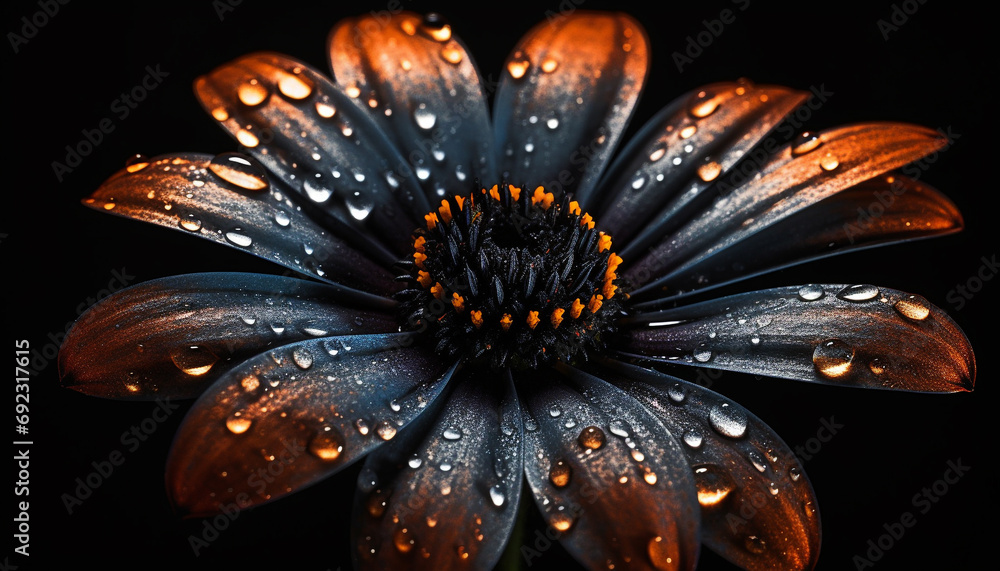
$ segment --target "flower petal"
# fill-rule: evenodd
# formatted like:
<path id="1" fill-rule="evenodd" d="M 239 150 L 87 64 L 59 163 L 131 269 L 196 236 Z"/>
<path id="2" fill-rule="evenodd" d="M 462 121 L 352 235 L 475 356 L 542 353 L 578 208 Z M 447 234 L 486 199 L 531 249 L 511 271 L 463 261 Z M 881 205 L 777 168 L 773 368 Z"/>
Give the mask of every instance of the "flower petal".
<path id="1" fill-rule="evenodd" d="M 378 126 L 328 79 L 308 66 L 283 55 L 260 53 L 246 56 L 218 68 L 195 82 L 196 94 L 203 105 L 234 138 L 286 184 L 343 225 L 363 231 L 398 255 L 410 246 L 410 233 L 429 208 L 414 178 L 405 174 L 406 162 Z"/>
<path id="2" fill-rule="evenodd" d="M 193 398 L 232 367 L 272 346 L 318 336 L 396 331 L 389 300 L 376 297 L 383 309 L 349 308 L 331 304 L 334 299 L 357 304 L 371 301 L 370 296 L 347 297 L 331 286 L 290 278 L 257 274 L 213 273 L 169 277 L 148 282 L 119 291 L 84 313 L 65 337 L 59 356 L 60 375 L 71 388 L 90 395 L 124 399 Z"/>
<path id="3" fill-rule="evenodd" d="M 526 372 L 517 380 L 525 417 L 525 472 L 539 508 L 566 548 L 588 568 L 693 569 L 697 563 L 699 511 L 692 474 L 679 444 L 655 417 L 628 395 L 595 377 L 573 368 L 565 373 L 577 387 L 575 391 L 560 383 L 555 372 Z"/>
<path id="4" fill-rule="evenodd" d="M 512 531 L 519 507 L 523 468 L 520 414 L 509 374 L 458 372 L 453 392 L 447 397 L 441 413 L 430 426 L 413 426 L 401 435 L 400 439 L 380 448 L 368 458 L 359 478 L 362 493 L 356 495 L 354 514 L 354 542 L 357 546 L 356 567 L 360 569 L 491 569 L 500 557 Z"/>
<path id="5" fill-rule="evenodd" d="M 230 154 L 217 156 L 186 153 L 157 157 L 121 170 L 106 181 L 84 204 L 94 209 L 170 228 L 242 250 L 322 281 L 387 296 L 400 289 L 391 274 L 371 261 L 362 253 L 322 228 L 295 208 L 282 193 L 282 188 L 269 185 L 262 168 L 248 157 Z"/>
<path id="6" fill-rule="evenodd" d="M 972 390 L 976 369 L 972 347 L 962 331 L 944 312 L 921 297 L 886 288 L 864 285 L 812 285 L 771 289 L 732 296 L 675 309 L 643 314 L 628 321 L 622 353 L 646 359 L 737 371 L 768 376 L 842 385 L 927 392 L 951 392 Z"/>
<path id="7" fill-rule="evenodd" d="M 417 348 L 404 347 L 413 341 L 406 333 L 312 339 L 277 348 L 241 364 L 222 377 L 197 401 L 181 425 L 167 464 L 167 486 L 174 504 L 188 515 L 207 515 L 235 506 L 242 508 L 267 502 L 312 484 L 344 468 L 390 438 L 420 414 L 439 395 L 452 371 L 434 355 Z"/>
<path id="8" fill-rule="evenodd" d="M 693 467 L 702 517 L 702 541 L 710 548 L 746 570 L 810 570 L 818 560 L 821 532 L 816 497 L 802 466 L 793 452 L 765 423 L 736 403 L 712 391 L 662 373 L 614 362 L 612 372 L 601 371 L 602 377 L 622 389 L 646 407 L 675 435 L 681 439 L 688 463 Z"/>
<path id="9" fill-rule="evenodd" d="M 709 256 L 766 228 L 805 208 L 854 185 L 918 159 L 945 146 L 948 141 L 935 131 L 913 125 L 872 123 L 845 127 L 822 133 L 806 145 L 790 145 L 780 151 L 759 168 L 759 175 L 734 189 L 729 186 L 745 169 L 738 167 L 733 176 L 719 182 L 715 188 L 723 197 L 676 232 L 667 235 L 624 272 L 626 278 L 641 286 L 631 293 L 644 299 L 658 291 L 666 273 L 690 261 Z"/>
<path id="10" fill-rule="evenodd" d="M 955 205 L 945 196 L 928 185 L 910 178 L 896 175 L 876 177 L 843 191 L 705 257 L 698 257 L 663 276 L 661 283 L 668 293 L 658 300 L 640 305 L 646 308 L 664 306 L 686 294 L 723 285 L 786 267 L 851 251 L 903 241 L 949 234 L 961 230 L 963 226 L 962 216 Z"/>
<path id="11" fill-rule="evenodd" d="M 755 85 L 747 81 L 734 83 L 718 83 L 696 89 L 678 98 L 654 116 L 627 145 L 600 184 L 602 195 L 593 198 L 601 204 L 591 209 L 605 230 L 614 237 L 616 244 L 628 245 L 619 251 L 625 259 L 633 258 L 667 232 L 681 224 L 693 207 L 718 195 L 704 191 L 743 158 L 783 119 L 807 98 L 806 93 L 778 86 Z"/>
<path id="12" fill-rule="evenodd" d="M 409 11 L 386 17 L 372 15 L 343 20 L 331 32 L 328 43 L 331 65 L 337 81 L 392 139 L 409 162 L 431 204 L 439 204 L 445 188 L 471 190 L 475 180 L 495 181 L 496 168 L 486 99 L 475 64 L 461 41 L 453 35 L 451 28 L 440 16 L 432 14 L 423 17 Z"/>
<path id="13" fill-rule="evenodd" d="M 641 25 L 626 14 L 577 11 L 537 25 L 523 38 L 509 57 L 495 102 L 494 117 L 497 149 L 501 154 L 501 169 L 512 184 L 545 185 L 549 191 L 573 192 L 580 202 L 586 201 L 618 142 L 631 116 L 646 78 L 648 62 L 648 39 Z"/>

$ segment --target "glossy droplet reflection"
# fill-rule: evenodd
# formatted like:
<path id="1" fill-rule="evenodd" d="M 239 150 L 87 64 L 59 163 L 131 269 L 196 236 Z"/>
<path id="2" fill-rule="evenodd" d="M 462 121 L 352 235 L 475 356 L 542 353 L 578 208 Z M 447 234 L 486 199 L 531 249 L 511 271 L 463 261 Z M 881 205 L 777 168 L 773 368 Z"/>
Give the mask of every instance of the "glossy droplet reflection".
<path id="1" fill-rule="evenodd" d="M 246 432 L 250 427 L 252 423 L 250 419 L 244 418 L 239 412 L 227 418 L 226 423 L 227 429 L 234 434 L 241 434 Z"/>
<path id="2" fill-rule="evenodd" d="M 584 429 L 580 434 L 577 441 L 586 449 L 591 450 L 597 450 L 604 446 L 606 439 L 605 433 L 599 428 L 595 426 L 591 426 Z"/>
<path id="3" fill-rule="evenodd" d="M 150 162 L 149 158 L 141 154 L 137 154 L 130 157 L 126 161 L 126 171 L 130 173 L 134 173 L 142 170 L 149 166 Z"/>
<path id="4" fill-rule="evenodd" d="M 793 143 L 792 152 L 792 156 L 800 156 L 810 152 L 819 147 L 822 143 L 821 139 L 815 135 L 809 132 L 803 132 L 797 137 Z"/>
<path id="5" fill-rule="evenodd" d="M 877 297 L 880 292 L 876 286 L 864 284 L 859 284 L 846 287 L 837 294 L 837 297 L 844 300 L 856 302 L 862 302 L 871 300 Z"/>
<path id="6" fill-rule="evenodd" d="M 817 285 L 805 285 L 798 290 L 798 297 L 804 301 L 815 301 L 821 299 L 824 295 L 824 291 L 822 287 Z"/>
<path id="7" fill-rule="evenodd" d="M 262 103 L 269 95 L 269 91 L 254 78 L 241 84 L 237 89 L 237 97 L 242 103 L 248 106 L 256 106 Z"/>
<path id="8" fill-rule="evenodd" d="M 832 339 L 823 342 L 816 346 L 813 353 L 813 363 L 818 373 L 827 378 L 840 378 L 849 372 L 855 353 L 853 348 L 843 341 L 836 339 Z"/>
<path id="9" fill-rule="evenodd" d="M 237 153 L 223 153 L 213 158 L 208 168 L 221 179 L 242 189 L 259 191 L 268 188 L 268 182 L 265 169 L 253 158 Z"/>
<path id="10" fill-rule="evenodd" d="M 562 488 L 569 484 L 572 474 L 572 469 L 568 463 L 564 460 L 558 460 L 551 468 L 549 474 L 549 480 L 555 487 Z"/>
<path id="11" fill-rule="evenodd" d="M 709 416 L 709 421 L 711 425 L 716 431 L 725 436 L 732 438 L 739 438 L 743 436 L 747 428 L 748 419 L 745 412 L 741 407 L 727 403 L 721 403 L 713 406 L 710 411 Z"/>
<path id="12" fill-rule="evenodd" d="M 211 351 L 203 346 L 192 345 L 171 351 L 170 356 L 174 364 L 184 373 L 191 376 L 200 376 L 208 373 L 218 360 L 218 357 Z"/>
<path id="13" fill-rule="evenodd" d="M 299 75 L 288 74 L 281 77 L 278 83 L 279 91 L 285 96 L 291 99 L 298 100 L 304 99 L 312 94 L 312 85 L 306 79 Z"/>
<path id="14" fill-rule="evenodd" d="M 922 297 L 915 295 L 910 295 L 905 298 L 901 299 L 894 304 L 894 309 L 902 316 L 914 321 L 921 321 L 927 318 L 930 314 L 930 304 Z"/>
<path id="15" fill-rule="evenodd" d="M 730 475 L 720 467 L 710 464 L 694 466 L 694 479 L 696 484 L 699 503 L 705 507 L 716 506 L 726 498 L 736 487 Z"/>
<path id="16" fill-rule="evenodd" d="M 530 60 L 521 51 L 517 51 L 513 55 L 511 59 L 507 64 L 507 70 L 513 79 L 521 79 L 527 72 L 530 66 Z"/>
<path id="17" fill-rule="evenodd" d="M 310 440 L 308 447 L 311 454 L 324 461 L 334 461 L 340 457 L 344 446 L 344 440 L 339 431 L 332 427 L 328 430 L 320 431 Z"/>

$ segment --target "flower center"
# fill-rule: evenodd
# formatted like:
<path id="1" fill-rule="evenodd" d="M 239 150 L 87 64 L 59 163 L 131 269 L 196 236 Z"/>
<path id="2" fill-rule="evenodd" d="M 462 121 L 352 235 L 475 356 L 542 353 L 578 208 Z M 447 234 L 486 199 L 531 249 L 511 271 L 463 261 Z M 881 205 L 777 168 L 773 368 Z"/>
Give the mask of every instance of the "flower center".
<path id="1" fill-rule="evenodd" d="M 426 228 L 415 231 L 411 273 L 403 278 L 412 286 L 397 294 L 404 321 L 417 331 L 430 333 L 438 353 L 501 367 L 532 368 L 554 359 L 566 361 L 587 358 L 588 353 L 602 348 L 627 298 L 616 272 L 623 259 L 611 251 L 612 237 L 595 230 L 595 221 L 567 196 L 560 201 L 540 187 L 530 194 L 506 183 L 466 195 L 443 200 L 439 209 L 426 215 Z"/>

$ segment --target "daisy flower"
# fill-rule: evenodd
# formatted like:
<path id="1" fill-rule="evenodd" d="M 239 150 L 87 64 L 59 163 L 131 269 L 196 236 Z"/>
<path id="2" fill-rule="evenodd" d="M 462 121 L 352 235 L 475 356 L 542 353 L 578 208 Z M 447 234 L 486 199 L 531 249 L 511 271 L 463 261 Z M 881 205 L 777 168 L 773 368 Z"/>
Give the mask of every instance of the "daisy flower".
<path id="1" fill-rule="evenodd" d="M 971 391 L 976 363 L 968 340 L 948 315 L 918 295 L 868 284 L 804 284 L 712 298 L 711 290 L 787 266 L 889 242 L 947 234 L 963 226 L 958 210 L 940 192 L 898 170 L 948 145 L 938 131 L 902 123 L 864 123 L 798 135 L 787 144 L 769 136 L 811 93 L 743 80 L 709 85 L 684 94 L 649 120 L 628 143 L 622 138 L 647 78 L 649 40 L 641 24 L 626 14 L 576 11 L 537 25 L 512 49 L 488 111 L 488 86 L 453 28 L 439 15 L 362 16 L 337 23 L 328 39 L 334 82 L 302 62 L 274 53 L 254 53 L 217 68 L 194 85 L 201 106 L 242 145 L 241 153 L 137 156 L 84 202 L 94 209 L 156 224 L 238 249 L 283 266 L 289 275 L 214 273 L 161 278 L 121 291 L 85 315 L 67 336 L 58 360 L 64 380 L 80 392 L 115 398 L 198 397 L 180 428 L 167 465 L 168 493 L 177 510 L 194 517 L 233 513 L 290 495 L 361 461 L 353 520 L 354 561 L 359 568 L 492 568 L 505 549 L 525 496 L 536 505 L 557 540 L 586 568 L 693 569 L 702 544 L 745 569 L 809 569 L 817 563 L 820 540 L 819 506 L 799 458 L 772 430 L 738 403 L 664 371 L 721 370 L 833 385 L 926 392 Z M 897 206 L 857 224 L 857 208 L 888 192 Z"/>

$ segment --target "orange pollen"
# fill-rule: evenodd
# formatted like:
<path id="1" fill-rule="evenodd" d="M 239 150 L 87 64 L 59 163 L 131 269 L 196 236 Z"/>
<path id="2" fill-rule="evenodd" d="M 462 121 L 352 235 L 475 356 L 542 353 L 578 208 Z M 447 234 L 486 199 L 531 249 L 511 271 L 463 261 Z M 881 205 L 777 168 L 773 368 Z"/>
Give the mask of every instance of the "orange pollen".
<path id="1" fill-rule="evenodd" d="M 418 236 L 414 241 L 414 247 L 415 251 L 420 252 L 425 252 L 424 244 L 426 243 L 426 239 L 422 236 Z"/>
<path id="2" fill-rule="evenodd" d="M 508 185 L 511 196 L 513 200 L 514 201 L 518 201 L 520 196 L 521 188 L 515 187 L 512 185 Z"/>
<path id="3" fill-rule="evenodd" d="M 563 319 L 563 314 L 565 313 L 565 309 L 561 308 L 557 308 L 551 313 L 550 321 L 554 328 L 558 328 L 561 323 Z"/>
<path id="4" fill-rule="evenodd" d="M 431 230 L 435 228 L 438 222 L 437 214 L 432 212 L 427 214 L 424 216 L 428 230 Z"/>
<path id="5" fill-rule="evenodd" d="M 452 298 L 451 302 L 453 306 L 457 312 L 464 312 L 465 307 L 464 306 L 464 298 L 456 292 L 452 294 Z"/>
<path id="6" fill-rule="evenodd" d="M 456 194 L 455 199 L 457 204 L 460 211 L 463 210 L 464 202 L 465 201 L 465 197 Z"/>
<path id="7" fill-rule="evenodd" d="M 585 306 L 581 302 L 579 298 L 574 300 L 574 301 L 570 309 L 570 314 L 573 319 L 579 318 Z"/>
<path id="8" fill-rule="evenodd" d="M 444 289 L 442 285 L 438 282 L 429 289 L 434 297 L 440 300 L 443 298 L 444 293 Z"/>
<path id="9" fill-rule="evenodd" d="M 580 224 L 588 227 L 588 229 L 593 229 L 596 224 L 590 214 L 585 212 L 581 218 Z"/>
<path id="10" fill-rule="evenodd" d="M 603 288 L 602 292 L 605 299 L 611 299 L 614 295 L 618 287 L 609 280 L 604 282 Z"/>
<path id="11" fill-rule="evenodd" d="M 476 328 L 480 328 L 482 326 L 483 322 L 482 316 L 482 312 L 478 310 L 474 310 L 470 312 L 471 320 L 473 324 Z"/>
<path id="12" fill-rule="evenodd" d="M 427 259 L 427 255 L 419 251 L 415 251 L 413 255 L 414 261 L 416 266 L 421 269 L 425 269 L 423 263 Z"/>
<path id="13" fill-rule="evenodd" d="M 530 329 L 534 329 L 540 322 L 540 318 L 538 317 L 539 313 L 538 311 L 530 311 L 526 321 Z"/>
<path id="14" fill-rule="evenodd" d="M 612 280 L 617 278 L 616 271 L 617 267 L 622 263 L 623 259 L 613 252 L 609 257 L 608 264 L 608 268 L 605 275 L 606 279 Z"/>
<path id="15" fill-rule="evenodd" d="M 576 201 L 571 201 L 569 204 L 569 209 L 570 213 L 579 216 L 582 212 L 578 202 Z"/>
<path id="16" fill-rule="evenodd" d="M 513 321 L 511 315 L 504 313 L 500 321 L 501 326 L 504 331 L 508 331 Z"/>
<path id="17" fill-rule="evenodd" d="M 598 251 L 603 252 L 609 249 L 612 245 L 612 241 L 611 237 L 603 232 L 601 232 L 598 242 Z"/>
<path id="18" fill-rule="evenodd" d="M 554 194 L 545 192 L 544 187 L 540 186 L 535 189 L 531 199 L 533 206 L 541 202 L 543 209 L 548 209 L 554 201 Z"/>
<path id="19" fill-rule="evenodd" d="M 587 307 L 591 313 L 595 313 L 599 310 L 603 303 L 603 295 L 598 294 L 591 297 Z"/>
<path id="20" fill-rule="evenodd" d="M 441 206 L 437 211 L 441 214 L 440 219 L 446 224 L 451 222 L 452 216 L 450 205 L 446 200 L 441 200 Z"/>
<path id="21" fill-rule="evenodd" d="M 418 272 L 418 281 L 422 287 L 427 288 L 431 286 L 432 280 L 430 273 L 422 270 Z"/>
<path id="22" fill-rule="evenodd" d="M 490 196 L 499 202 L 500 198 L 499 192 L 498 188 L 498 185 L 494 185 L 489 191 Z"/>

